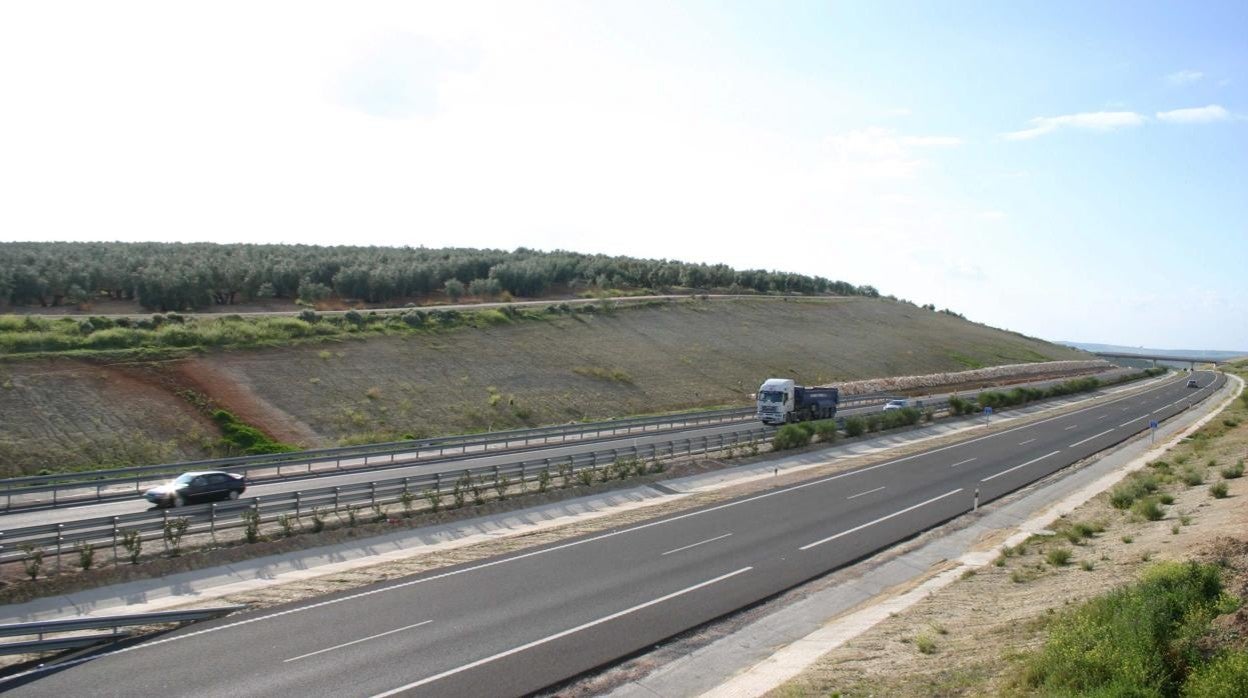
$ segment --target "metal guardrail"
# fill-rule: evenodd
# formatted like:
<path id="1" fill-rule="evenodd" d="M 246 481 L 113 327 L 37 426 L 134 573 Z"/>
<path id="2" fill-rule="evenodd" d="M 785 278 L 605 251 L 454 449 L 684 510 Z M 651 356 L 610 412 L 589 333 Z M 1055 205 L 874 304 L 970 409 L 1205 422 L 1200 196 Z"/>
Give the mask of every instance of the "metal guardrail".
<path id="1" fill-rule="evenodd" d="M 474 457 L 491 452 L 508 451 L 617 436 L 637 431 L 662 431 L 693 426 L 747 421 L 754 418 L 754 408 L 729 409 L 624 419 L 573 425 L 562 425 L 491 433 L 311 450 L 298 452 L 195 461 L 41 476 L 30 476 L 0 480 L 0 497 L 4 497 L 4 511 L 119 499 L 141 494 L 144 488 L 162 484 L 172 475 L 195 470 L 228 470 L 244 474 L 252 483 L 341 473 L 345 470 L 379 469 L 437 460 Z M 842 404 L 849 407 L 883 403 L 894 396 L 873 394 L 847 397 Z"/>
<path id="2" fill-rule="evenodd" d="M 512 495 L 518 487 L 526 491 L 544 478 L 552 485 L 572 482 L 587 470 L 595 480 L 602 481 L 604 469 L 622 460 L 655 461 L 710 452 L 764 439 L 774 432 L 774 428 L 758 425 L 709 436 L 674 439 L 663 442 L 606 449 L 557 458 L 519 459 L 511 463 L 472 469 L 383 479 L 365 483 L 309 489 L 283 494 L 186 507 L 173 512 L 165 509 L 0 530 L 0 563 L 28 559 L 37 551 L 53 555 L 58 572 L 64 552 L 73 552 L 78 545 L 111 546 L 114 560 L 125 557 L 117 552 L 125 532 L 134 531 L 145 541 L 165 541 L 166 523 L 184 517 L 189 523 L 183 535 L 215 534 L 219 531 L 246 526 L 242 513 L 254 512 L 262 523 L 274 523 L 282 515 L 298 518 L 311 514 L 335 514 L 400 503 L 407 497 L 439 496 L 441 502 L 458 490 L 465 501 L 473 500 L 472 489 Z"/>
<path id="3" fill-rule="evenodd" d="M 190 622 L 213 618 L 246 608 L 246 605 L 229 605 L 205 608 L 105 616 L 86 616 L 74 618 L 7 624 L 0 625 L 0 637 L 13 637 L 36 636 L 37 640 L 31 640 L 0 644 L 0 654 L 19 654 L 82 647 L 127 638 L 129 633 L 120 632 L 120 628 L 156 624 Z M 44 638 L 48 634 L 99 629 L 112 629 L 110 633 L 66 637 Z"/>

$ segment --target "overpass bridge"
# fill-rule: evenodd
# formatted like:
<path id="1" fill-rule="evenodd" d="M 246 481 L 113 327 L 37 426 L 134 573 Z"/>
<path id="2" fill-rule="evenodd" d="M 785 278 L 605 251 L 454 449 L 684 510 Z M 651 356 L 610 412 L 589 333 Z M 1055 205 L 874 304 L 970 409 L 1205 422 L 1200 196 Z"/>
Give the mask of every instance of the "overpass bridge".
<path id="1" fill-rule="evenodd" d="M 1233 357 L 1215 358 L 1203 356 L 1196 356 L 1177 353 L 1143 353 L 1109 352 L 1098 351 L 1092 353 L 1099 357 L 1110 359 L 1136 359 L 1151 360 L 1155 366 L 1159 360 L 1176 363 L 1188 363 L 1190 368 L 1194 369 L 1196 364 L 1207 364 L 1222 365 L 1242 357 Z"/>

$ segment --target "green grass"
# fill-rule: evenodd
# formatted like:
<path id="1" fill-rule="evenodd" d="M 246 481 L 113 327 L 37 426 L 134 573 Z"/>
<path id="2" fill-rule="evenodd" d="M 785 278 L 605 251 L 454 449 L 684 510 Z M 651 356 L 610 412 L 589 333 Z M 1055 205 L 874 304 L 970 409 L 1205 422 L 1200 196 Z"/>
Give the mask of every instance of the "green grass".
<path id="1" fill-rule="evenodd" d="M 1045 556 L 1046 561 L 1051 565 L 1055 567 L 1061 567 L 1069 564 L 1071 557 L 1071 551 L 1066 548 L 1055 548 L 1048 551 Z"/>
<path id="2" fill-rule="evenodd" d="M 1228 495 L 1228 485 L 1224 482 L 1218 482 L 1210 487 L 1209 491 L 1212 497 L 1219 499 L 1226 498 Z"/>
<path id="3" fill-rule="evenodd" d="M 1233 610 L 1237 602 L 1224 594 L 1217 566 L 1192 563 L 1165 563 L 1148 570 L 1139 582 L 1094 599 L 1053 621 L 1044 648 L 1025 658 L 1017 684 L 1026 691 L 1047 695 L 1174 696 L 1197 685 L 1184 686 L 1186 680 L 1207 681 L 1214 685 L 1229 685 L 1240 663 L 1224 667 L 1204 659 L 1200 643 L 1215 616 Z"/>

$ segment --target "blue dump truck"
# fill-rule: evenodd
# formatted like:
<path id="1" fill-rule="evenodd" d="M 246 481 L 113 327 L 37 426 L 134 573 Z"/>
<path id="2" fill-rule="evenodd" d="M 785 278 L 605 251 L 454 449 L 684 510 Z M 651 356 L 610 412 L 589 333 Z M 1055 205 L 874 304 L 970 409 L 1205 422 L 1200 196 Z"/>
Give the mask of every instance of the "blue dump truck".
<path id="1" fill-rule="evenodd" d="M 795 385 L 794 380 L 772 378 L 766 380 L 760 387 L 757 393 L 757 417 L 766 424 L 779 424 L 809 420 L 835 417 L 839 400 L 839 390 L 835 388 L 805 387 Z"/>

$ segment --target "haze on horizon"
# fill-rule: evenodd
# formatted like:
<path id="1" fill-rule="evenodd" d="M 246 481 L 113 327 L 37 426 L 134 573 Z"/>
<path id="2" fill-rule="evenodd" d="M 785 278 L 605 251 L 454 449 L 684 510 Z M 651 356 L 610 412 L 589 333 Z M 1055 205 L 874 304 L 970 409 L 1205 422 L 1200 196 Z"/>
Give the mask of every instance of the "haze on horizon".
<path id="1" fill-rule="evenodd" d="M 985 4 L 792 2 L 572 3 L 83 3 L 9 3 L 0 7 L 0 193 L 0 240 L 81 240 L 257 242 L 561 249 L 786 270 L 875 286 L 883 293 L 964 313 L 970 319 L 1044 338 L 1159 348 L 1248 349 L 1248 192 L 1247 6 L 1239 2 L 1146 6 L 1128 3 Z"/>

